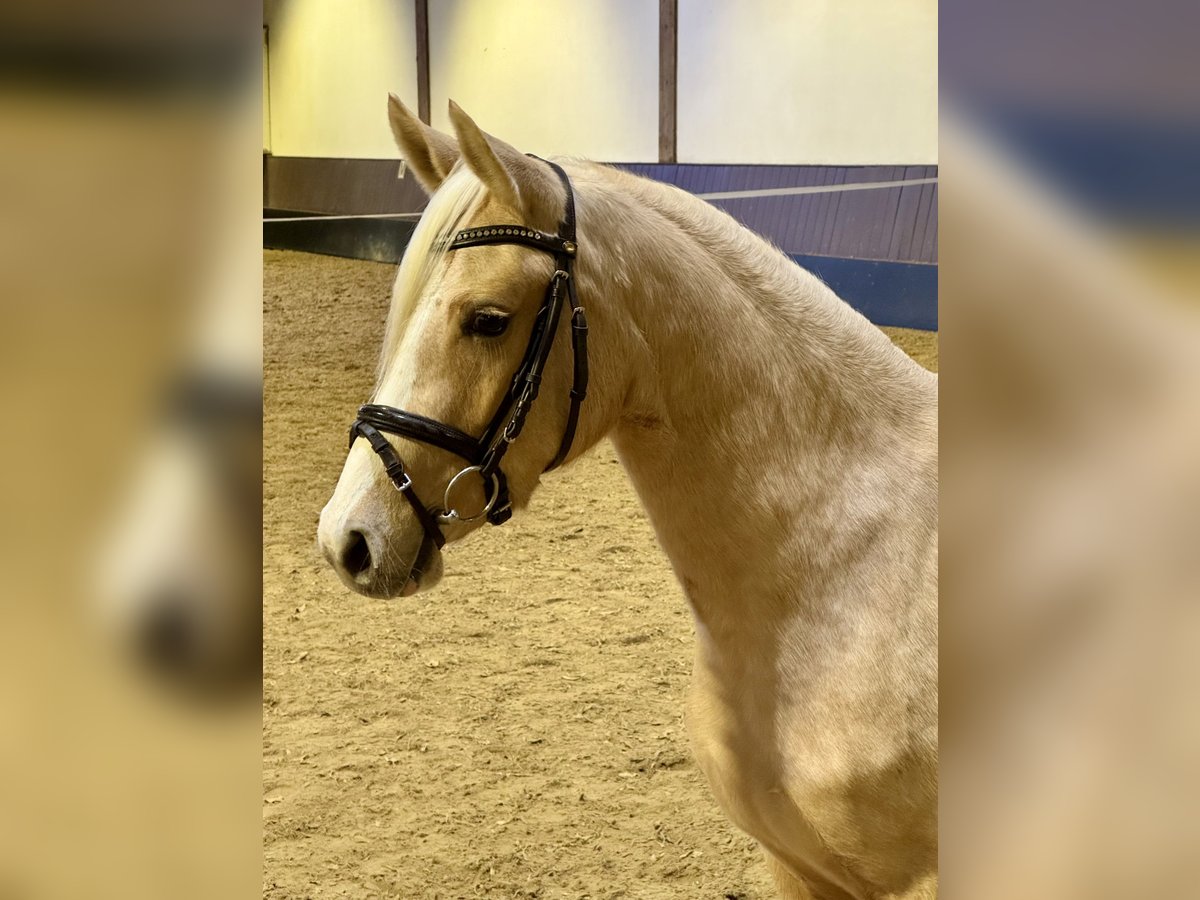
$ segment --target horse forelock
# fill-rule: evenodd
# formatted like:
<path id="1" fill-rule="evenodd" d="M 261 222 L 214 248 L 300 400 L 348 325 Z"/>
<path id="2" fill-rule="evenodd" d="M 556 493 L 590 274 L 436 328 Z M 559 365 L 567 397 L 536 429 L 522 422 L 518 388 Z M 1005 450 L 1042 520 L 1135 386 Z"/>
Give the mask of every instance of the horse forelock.
<path id="1" fill-rule="evenodd" d="M 395 284 L 389 310 L 377 376 L 380 381 L 396 357 L 405 326 L 422 297 L 435 290 L 442 273 L 449 243 L 455 233 L 463 227 L 484 199 L 487 189 L 465 166 L 457 165 L 431 198 L 415 229 L 403 256 Z"/>

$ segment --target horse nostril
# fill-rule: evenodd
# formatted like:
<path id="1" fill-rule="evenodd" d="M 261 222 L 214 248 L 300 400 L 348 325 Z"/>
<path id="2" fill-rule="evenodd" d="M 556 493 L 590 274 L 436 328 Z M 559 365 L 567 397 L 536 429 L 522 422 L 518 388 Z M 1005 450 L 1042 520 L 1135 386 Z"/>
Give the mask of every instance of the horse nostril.
<path id="1" fill-rule="evenodd" d="M 369 571 L 372 562 L 370 549 L 367 540 L 361 532 L 352 530 L 349 534 L 349 539 L 342 555 L 341 565 L 346 572 L 354 578 Z"/>
<path id="2" fill-rule="evenodd" d="M 144 659 L 156 667 L 169 669 L 182 667 L 190 663 L 196 649 L 196 628 L 186 604 L 173 597 L 164 597 L 154 604 L 141 622 L 138 634 L 139 649 Z"/>

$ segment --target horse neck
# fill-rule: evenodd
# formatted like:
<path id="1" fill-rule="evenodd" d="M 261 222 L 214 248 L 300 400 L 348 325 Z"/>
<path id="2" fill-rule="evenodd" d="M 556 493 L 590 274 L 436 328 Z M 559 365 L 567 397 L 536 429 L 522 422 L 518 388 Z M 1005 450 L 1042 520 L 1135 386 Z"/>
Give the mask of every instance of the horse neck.
<path id="1" fill-rule="evenodd" d="M 609 318 L 628 322 L 618 353 L 627 364 L 621 410 L 612 427 L 613 440 L 689 596 L 703 579 L 716 591 L 749 591 L 748 581 L 780 566 L 755 566 L 750 557 L 779 554 L 813 574 L 833 565 L 855 530 L 870 526 L 893 495 L 912 491 L 914 482 L 935 482 L 920 500 L 929 508 L 936 498 L 936 378 L 912 362 L 881 333 L 818 280 L 724 214 L 683 193 L 639 179 L 616 174 L 617 187 L 591 197 L 590 212 L 613 223 L 583 237 L 584 246 L 595 247 L 597 287 L 613 305 Z"/>

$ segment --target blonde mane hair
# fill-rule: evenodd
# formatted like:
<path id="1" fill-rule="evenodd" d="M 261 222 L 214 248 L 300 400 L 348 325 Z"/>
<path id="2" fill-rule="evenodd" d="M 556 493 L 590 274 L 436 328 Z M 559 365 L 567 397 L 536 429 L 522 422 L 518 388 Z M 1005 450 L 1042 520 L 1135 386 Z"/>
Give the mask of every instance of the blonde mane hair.
<path id="1" fill-rule="evenodd" d="M 403 330 L 420 297 L 436 287 L 445 269 L 443 265 L 449 243 L 455 233 L 463 227 L 482 203 L 486 195 L 485 185 L 463 165 L 457 163 L 444 182 L 432 196 L 416 227 L 403 256 L 393 291 L 377 373 L 377 380 L 382 379 L 386 367 L 394 359 Z"/>

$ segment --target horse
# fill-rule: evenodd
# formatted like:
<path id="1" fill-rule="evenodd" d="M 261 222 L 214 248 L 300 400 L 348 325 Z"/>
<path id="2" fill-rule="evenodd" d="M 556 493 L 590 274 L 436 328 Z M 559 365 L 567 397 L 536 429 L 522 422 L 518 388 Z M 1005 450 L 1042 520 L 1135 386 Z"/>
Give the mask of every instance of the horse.
<path id="1" fill-rule="evenodd" d="M 221 230 L 203 258 L 209 265 L 188 310 L 186 334 L 172 353 L 171 372 L 162 384 L 125 491 L 111 517 L 96 563 L 95 617 L 120 657 L 136 661 L 155 682 L 170 686 L 181 696 L 245 698 L 262 682 L 262 311 L 261 256 L 256 244 L 259 221 L 256 189 L 262 172 L 244 162 L 245 119 L 257 115 L 257 106 L 242 102 L 208 159 L 209 200 Z"/>
<path id="2" fill-rule="evenodd" d="M 551 165 L 485 133 L 452 101 L 453 137 L 428 127 L 391 94 L 388 117 L 402 158 L 431 198 L 402 259 L 389 310 L 373 403 L 417 411 L 436 427 L 471 435 L 483 433 L 509 398 L 546 322 L 547 287 L 562 276 L 562 256 L 512 242 L 472 244 L 461 239 L 511 221 L 537 235 L 564 235 L 564 210 L 572 204 L 573 304 L 587 311 L 589 379 L 585 401 L 575 410 L 572 341 L 553 343 L 518 437 L 501 434 L 507 456 L 493 472 L 462 466 L 432 432 L 405 432 L 354 442 L 318 525 L 318 544 L 349 588 L 379 598 L 433 589 L 443 573 L 442 540 L 451 545 L 483 523 L 455 509 L 491 510 L 500 469 L 514 509 L 525 507 L 563 443 L 568 464 L 605 437 L 611 438 L 687 598 L 695 628 L 694 673 L 684 717 L 695 757 L 725 815 L 760 843 L 783 898 L 929 898 L 937 894 L 937 380 L 814 276 L 724 213 L 679 189 L 585 160 L 563 159 Z M 447 496 L 433 535 L 427 506 L 445 486 Z"/>

